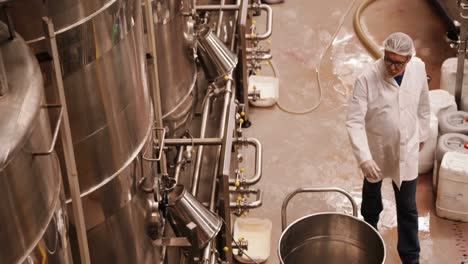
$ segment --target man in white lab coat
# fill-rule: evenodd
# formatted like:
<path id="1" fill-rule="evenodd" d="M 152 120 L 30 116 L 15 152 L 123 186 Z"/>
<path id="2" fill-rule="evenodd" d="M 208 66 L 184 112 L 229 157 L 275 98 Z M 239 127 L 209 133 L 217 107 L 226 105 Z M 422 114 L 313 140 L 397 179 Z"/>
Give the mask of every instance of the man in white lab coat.
<path id="1" fill-rule="evenodd" d="M 353 95 L 349 102 L 346 125 L 355 156 L 364 175 L 363 196 L 361 212 L 366 222 L 377 228 L 380 213 L 382 209 L 381 185 L 384 178 L 392 178 L 397 210 L 398 234 L 398 251 L 403 264 L 410 264 L 419 263 L 418 214 L 416 204 L 416 190 L 418 171 L 418 154 L 429 134 L 430 110 L 427 79 L 424 62 L 415 56 L 415 51 L 413 41 L 407 34 L 397 32 L 390 35 L 384 42 L 385 56 L 372 64 L 356 81 Z"/>

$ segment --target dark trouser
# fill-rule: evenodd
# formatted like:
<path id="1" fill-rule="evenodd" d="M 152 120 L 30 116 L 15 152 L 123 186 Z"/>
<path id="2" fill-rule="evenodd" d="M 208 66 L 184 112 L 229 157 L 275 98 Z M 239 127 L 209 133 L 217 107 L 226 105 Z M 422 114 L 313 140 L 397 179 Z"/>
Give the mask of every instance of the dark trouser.
<path id="1" fill-rule="evenodd" d="M 416 205 L 416 193 L 417 179 L 410 181 L 403 181 L 400 190 L 392 181 L 395 196 L 397 212 L 398 234 L 398 244 L 397 248 L 403 264 L 415 264 L 419 263 L 419 256 L 420 248 L 418 236 L 418 213 Z M 379 215 L 383 209 L 382 202 L 381 191 L 382 181 L 375 183 L 371 183 L 364 179 L 361 210 L 361 214 L 363 215 L 365 221 L 377 229 L 377 224 L 379 220 Z"/>

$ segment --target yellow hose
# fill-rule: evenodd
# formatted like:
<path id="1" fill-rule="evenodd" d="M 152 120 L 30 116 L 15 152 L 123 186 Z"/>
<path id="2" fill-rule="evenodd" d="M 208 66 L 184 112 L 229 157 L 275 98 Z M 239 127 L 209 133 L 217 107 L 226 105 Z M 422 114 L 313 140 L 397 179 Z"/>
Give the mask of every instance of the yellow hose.
<path id="1" fill-rule="evenodd" d="M 357 9 L 353 20 L 353 24 L 355 31 L 356 34 L 358 38 L 372 56 L 374 59 L 378 59 L 382 57 L 382 53 L 378 46 L 375 45 L 368 37 L 364 32 L 361 26 L 360 19 L 363 11 L 372 3 L 376 1 L 377 0 L 364 0 Z"/>

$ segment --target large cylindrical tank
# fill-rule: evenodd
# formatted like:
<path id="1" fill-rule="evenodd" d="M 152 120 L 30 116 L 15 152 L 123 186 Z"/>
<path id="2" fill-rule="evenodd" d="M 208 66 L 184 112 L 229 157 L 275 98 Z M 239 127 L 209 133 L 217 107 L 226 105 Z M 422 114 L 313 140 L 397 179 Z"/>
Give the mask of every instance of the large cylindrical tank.
<path id="1" fill-rule="evenodd" d="M 0 222 L 2 226 L 0 230 L 0 262 L 8 264 L 13 263 L 71 263 L 71 253 L 69 248 L 65 202 L 61 180 L 59 163 L 55 152 L 43 155 L 36 155 L 47 151 L 52 142 L 52 137 L 47 108 L 45 108 L 44 87 L 40 69 L 36 59 L 23 39 L 18 35 L 12 40 L 8 40 L 9 34 L 6 26 L 0 22 L 0 54 L 3 58 L 4 68 L 0 73 L 5 81 L 0 84 L 2 91 L 0 98 Z"/>
<path id="2" fill-rule="evenodd" d="M 145 71 L 145 60 L 141 0 L 34 0 L 20 1 L 14 3 L 13 14 L 18 31 L 27 33 L 30 45 L 36 53 L 47 52 L 47 42 L 41 38 L 42 34 L 41 16 L 49 16 L 54 22 L 69 116 L 72 137 L 84 210 L 91 259 L 92 263 L 155 263 L 155 251 L 149 239 L 145 234 L 146 202 L 138 187 L 139 182 L 145 172 L 141 161 L 138 157 L 149 138 L 153 118 Z M 46 61 L 41 66 L 48 81 L 52 79 L 52 65 Z M 50 81 L 48 87 L 52 99 L 55 88 Z M 78 251 L 75 243 L 74 251 Z"/>
<path id="3" fill-rule="evenodd" d="M 189 124 L 193 113 L 194 96 L 197 72 L 195 62 L 193 58 L 190 54 L 190 43 L 193 30 L 188 22 L 188 16 L 184 16 L 182 10 L 184 4 L 188 4 L 188 0 L 153 0 L 153 8 L 154 26 L 156 38 L 156 43 L 158 52 L 157 56 L 159 83 L 161 98 L 161 105 L 164 123 L 168 130 L 170 136 L 179 136 Z"/>

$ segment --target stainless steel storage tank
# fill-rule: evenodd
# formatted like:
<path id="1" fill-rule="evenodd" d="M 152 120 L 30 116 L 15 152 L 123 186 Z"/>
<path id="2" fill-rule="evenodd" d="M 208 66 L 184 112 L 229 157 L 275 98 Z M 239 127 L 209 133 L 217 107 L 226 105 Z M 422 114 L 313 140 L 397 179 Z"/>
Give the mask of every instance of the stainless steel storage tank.
<path id="1" fill-rule="evenodd" d="M 9 34 L 6 26 L 0 22 L 0 55 L 3 59 L 4 71 L 0 72 L 2 78 L 0 100 L 0 222 L 3 226 L 0 230 L 0 259 L 2 263 L 38 263 L 42 261 L 49 263 L 70 263 L 71 259 L 66 223 L 67 221 L 65 204 L 58 160 L 55 152 L 45 155 L 35 155 L 47 151 L 52 143 L 52 138 L 47 110 L 44 106 L 44 88 L 40 68 L 35 58 L 27 45 L 21 37 L 17 35 L 13 40 L 8 40 Z"/>
<path id="2" fill-rule="evenodd" d="M 155 261 L 154 250 L 149 239 L 145 234 L 146 200 L 139 191 L 138 184 L 144 173 L 141 162 L 138 156 L 149 137 L 152 121 L 152 110 L 146 82 L 142 23 L 141 14 L 141 0 L 52 0 L 48 1 L 36 0 L 22 1 L 18 0 L 13 8 L 14 17 L 18 31 L 27 34 L 30 45 L 36 53 L 47 51 L 46 43 L 42 38 L 41 16 L 49 16 L 55 24 L 58 45 L 73 142 L 83 203 L 91 259 L 92 263 L 149 263 Z M 43 69 L 46 76 L 51 73 L 51 67 L 44 62 Z"/>
<path id="3" fill-rule="evenodd" d="M 161 105 L 164 124 L 168 128 L 169 135 L 175 137 L 180 136 L 189 125 L 193 112 L 194 97 L 197 71 L 194 59 L 191 53 L 191 43 L 193 40 L 193 29 L 186 15 L 182 12 L 183 5 L 189 5 L 189 0 L 154 0 L 152 8 L 153 12 L 156 41 L 158 52 L 157 56 L 159 83 L 161 98 Z"/>

